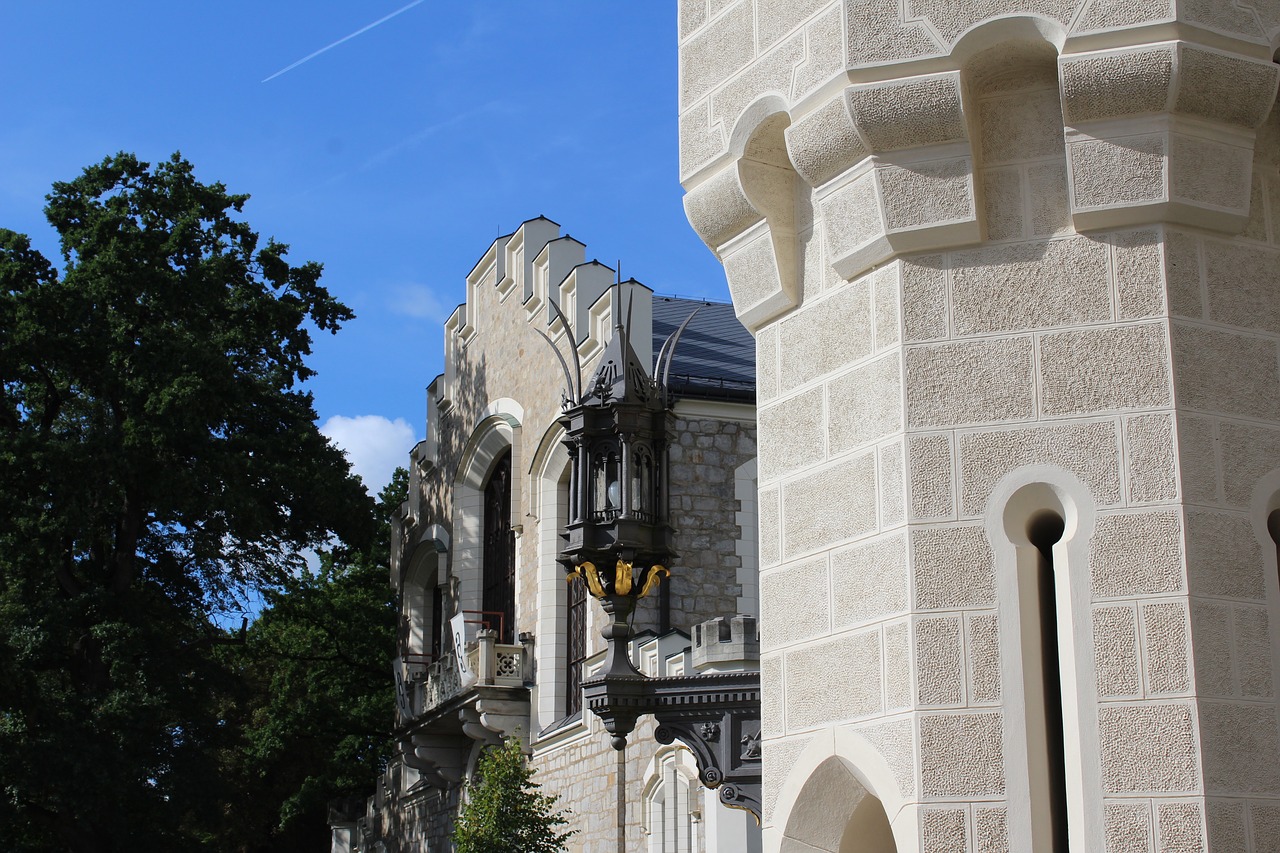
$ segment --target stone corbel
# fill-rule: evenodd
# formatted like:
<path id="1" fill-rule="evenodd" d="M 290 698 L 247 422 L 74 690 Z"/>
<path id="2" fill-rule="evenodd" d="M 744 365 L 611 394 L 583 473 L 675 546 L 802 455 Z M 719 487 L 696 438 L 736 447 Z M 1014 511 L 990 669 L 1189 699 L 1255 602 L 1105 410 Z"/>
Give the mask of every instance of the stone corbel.
<path id="1" fill-rule="evenodd" d="M 799 174 L 815 189 L 828 260 L 838 274 L 848 280 L 900 253 L 947 248 L 976 242 L 982 237 L 973 181 L 974 163 L 968 136 L 960 72 L 947 72 L 847 87 L 840 96 L 796 122 L 787 132 L 789 155 Z"/>
<path id="2" fill-rule="evenodd" d="M 1072 216 L 1077 231 L 1119 228 L 1161 221 L 1192 225 L 1238 234 L 1249 222 L 1253 155 L 1256 133 L 1275 103 L 1280 69 L 1272 62 L 1180 41 L 1172 41 L 1059 57 Z"/>
<path id="3" fill-rule="evenodd" d="M 497 745 L 502 742 L 499 733 L 486 727 L 482 722 L 480 712 L 476 707 L 467 706 L 459 710 L 458 714 L 462 725 L 463 732 L 472 740 L 489 745 Z"/>
<path id="4" fill-rule="evenodd" d="M 471 749 L 470 741 L 459 741 L 458 737 L 419 733 L 400 740 L 399 747 L 403 763 L 419 772 L 425 784 L 431 787 L 445 789 L 457 784 L 464 778 L 467 760 Z"/>
<path id="5" fill-rule="evenodd" d="M 799 303 L 800 276 L 796 235 L 796 174 L 788 161 L 782 134 L 788 119 L 785 112 L 775 112 L 757 123 L 750 109 L 740 122 L 756 127 L 737 160 L 685 195 L 686 216 L 696 232 L 723 263 L 738 318 L 752 331 Z"/>
<path id="6" fill-rule="evenodd" d="M 516 737 L 523 741 L 527 740 L 529 724 L 529 705 L 527 701 L 516 699 L 478 695 L 474 704 L 459 711 L 464 733 L 473 740 L 490 745 L 500 745 L 507 737 Z"/>

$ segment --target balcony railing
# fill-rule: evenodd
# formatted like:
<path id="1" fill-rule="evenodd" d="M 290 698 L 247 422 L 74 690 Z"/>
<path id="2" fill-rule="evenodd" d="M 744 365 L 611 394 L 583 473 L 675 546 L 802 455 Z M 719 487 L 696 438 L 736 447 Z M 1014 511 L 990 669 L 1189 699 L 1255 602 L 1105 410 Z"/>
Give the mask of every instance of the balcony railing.
<path id="1" fill-rule="evenodd" d="M 467 645 L 466 654 L 469 670 L 476 676 L 472 682 L 464 683 L 453 655 L 446 655 L 428 665 L 423 675 L 416 679 L 413 688 L 412 710 L 415 717 L 425 714 L 475 687 L 493 687 L 516 688 L 524 687 L 532 681 L 532 635 L 522 635 L 520 644 L 504 644 L 496 642 L 497 631 L 483 629 L 477 632 L 477 639 Z"/>

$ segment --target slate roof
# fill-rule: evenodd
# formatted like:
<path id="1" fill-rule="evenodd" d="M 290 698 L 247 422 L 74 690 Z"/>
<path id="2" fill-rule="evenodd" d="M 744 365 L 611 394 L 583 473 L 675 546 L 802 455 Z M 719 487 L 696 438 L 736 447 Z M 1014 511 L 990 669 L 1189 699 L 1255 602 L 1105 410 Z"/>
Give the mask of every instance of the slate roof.
<path id="1" fill-rule="evenodd" d="M 680 339 L 671 365 L 669 384 L 675 396 L 755 402 L 755 342 L 752 336 L 738 320 L 731 304 L 655 294 L 653 298 L 653 351 L 655 361 L 663 344 L 696 307 L 700 309 Z"/>

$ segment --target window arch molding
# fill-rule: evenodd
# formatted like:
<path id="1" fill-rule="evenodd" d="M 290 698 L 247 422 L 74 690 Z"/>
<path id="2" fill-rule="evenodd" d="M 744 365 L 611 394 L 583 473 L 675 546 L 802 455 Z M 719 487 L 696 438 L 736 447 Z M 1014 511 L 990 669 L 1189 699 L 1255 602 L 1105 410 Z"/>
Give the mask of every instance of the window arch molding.
<path id="1" fill-rule="evenodd" d="M 425 658 L 437 652 L 441 635 L 441 621 L 447 618 L 442 601 L 438 614 L 433 607 L 433 597 L 448 574 L 449 535 L 440 525 L 431 525 L 418 539 L 406 556 L 406 568 L 400 580 L 401 618 L 401 649 L 413 657 L 418 665 L 426 666 Z"/>
<path id="2" fill-rule="evenodd" d="M 564 570 L 556 561 L 563 544 L 559 534 L 568 523 L 568 495 L 571 460 L 563 442 L 565 431 L 559 423 L 555 423 L 542 435 L 530 466 L 531 490 L 531 515 L 537 522 L 538 567 L 537 574 L 537 635 L 539 639 L 536 650 L 538 669 L 535 730 L 543 730 L 565 719 L 568 715 L 566 692 L 568 688 L 566 667 L 570 643 L 568 621 L 569 592 Z M 591 631 L 587 625 L 585 641 L 590 647 Z M 586 614 L 588 623 L 593 613 L 588 605 Z"/>
<path id="3" fill-rule="evenodd" d="M 642 825 L 649 840 L 647 848 L 652 853 L 692 853 L 701 847 L 701 808 L 710 807 L 709 797 L 697 802 L 702 791 L 692 753 L 684 746 L 670 745 L 660 748 L 646 766 L 641 798 L 643 805 Z"/>
<path id="4" fill-rule="evenodd" d="M 834 850 L 840 849 L 847 823 L 829 820 L 833 809 L 840 809 L 845 821 L 852 821 L 867 796 L 878 802 L 890 824 L 896 853 L 919 853 L 919 842 L 915 819 L 918 807 L 908 804 L 893 770 L 880 750 L 855 730 L 835 725 L 817 732 L 790 765 L 764 830 L 764 849 L 777 849 L 788 840 Z M 840 790 L 842 797 L 839 802 L 819 794 L 823 791 Z"/>
<path id="5" fill-rule="evenodd" d="M 1105 849 L 1101 823 L 1088 817 L 1102 812 L 1100 752 L 1093 646 L 1089 543 L 1096 521 L 1096 505 L 1088 487 L 1072 473 L 1058 466 L 1036 465 L 1010 472 L 998 482 L 988 501 L 983 523 L 995 557 L 1002 702 L 1004 709 L 1003 755 L 1008 803 L 1008 833 L 1013 846 L 1037 838 L 1037 847 L 1047 844 L 1046 803 L 1032 795 L 1034 779 L 1045 777 L 1046 749 L 1042 727 L 1037 742 L 1037 700 L 1061 703 L 1061 756 L 1069 850 Z M 1042 637 L 1035 609 L 1038 593 L 1029 586 L 1047 544 L 1035 535 L 1038 520 L 1047 514 L 1056 515 L 1062 522 L 1061 534 L 1050 534 L 1054 600 L 1059 697 L 1036 697 L 1039 688 L 1028 676 L 1039 673 Z"/>
<path id="6" fill-rule="evenodd" d="M 521 462 L 521 423 L 523 408 L 514 400 L 503 398 L 490 403 L 481 414 L 462 452 L 453 485 L 452 517 L 453 521 L 453 578 L 455 582 L 456 608 L 460 610 L 481 610 L 484 531 L 484 507 L 485 489 L 494 467 L 507 451 L 511 451 L 511 525 L 518 539 L 522 531 L 521 521 L 525 480 Z M 519 547 L 516 548 L 516 601 L 520 596 Z"/>

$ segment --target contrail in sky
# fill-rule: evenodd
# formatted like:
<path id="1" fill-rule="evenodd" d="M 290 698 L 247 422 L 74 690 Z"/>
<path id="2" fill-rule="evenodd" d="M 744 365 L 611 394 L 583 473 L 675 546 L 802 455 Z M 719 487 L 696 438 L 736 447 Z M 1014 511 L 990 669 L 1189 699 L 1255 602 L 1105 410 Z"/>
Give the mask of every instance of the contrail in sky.
<path id="1" fill-rule="evenodd" d="M 378 26 L 420 4 L 426 0 L 414 0 L 401 8 L 310 54 L 265 78 L 260 82 L 265 83 L 286 73 L 328 51 Z"/>

